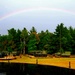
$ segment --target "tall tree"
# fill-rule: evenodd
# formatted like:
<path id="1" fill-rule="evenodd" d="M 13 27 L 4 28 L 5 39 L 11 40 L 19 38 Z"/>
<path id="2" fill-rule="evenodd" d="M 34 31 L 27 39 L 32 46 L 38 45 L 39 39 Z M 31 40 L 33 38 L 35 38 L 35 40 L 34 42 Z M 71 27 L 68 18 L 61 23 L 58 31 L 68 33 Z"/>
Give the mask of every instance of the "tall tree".
<path id="1" fill-rule="evenodd" d="M 38 46 L 40 38 L 39 40 L 39 36 L 35 28 L 33 26 L 29 33 L 29 39 L 28 48 L 29 52 L 31 50 L 38 50 Z"/>
<path id="2" fill-rule="evenodd" d="M 69 40 L 70 44 L 69 42 L 71 53 L 74 54 L 75 54 L 75 29 L 70 26 L 69 29 L 70 34 L 71 38 L 71 40 Z"/>
<path id="3" fill-rule="evenodd" d="M 16 35 L 16 30 L 14 28 L 10 28 L 12 29 L 8 30 L 8 39 L 7 37 L 8 41 L 8 47 L 7 48 L 9 52 L 12 52 L 13 50 L 17 50 L 16 45 L 16 38 L 17 40 Z"/>
<path id="4" fill-rule="evenodd" d="M 20 37 L 21 33 L 21 30 L 18 29 L 16 32 L 16 39 L 15 37 L 16 41 L 16 45 L 17 51 L 21 51 L 21 46 L 20 48 L 21 42 L 21 35 Z"/>
<path id="5" fill-rule="evenodd" d="M 39 43 L 39 49 L 41 50 L 45 50 L 49 53 L 51 53 L 50 46 L 51 48 L 51 34 L 47 29 L 44 33 L 44 31 L 41 31 L 41 33 L 39 33 L 40 42 Z"/>
<path id="6" fill-rule="evenodd" d="M 28 39 L 28 32 L 26 28 L 25 27 L 22 31 L 21 36 L 21 43 L 23 44 L 21 44 L 23 48 L 23 54 L 27 53 L 26 52 L 27 43 Z"/>
<path id="7" fill-rule="evenodd" d="M 69 41 L 71 37 L 70 36 L 69 31 L 65 26 L 64 28 L 64 24 L 62 23 L 56 27 L 55 37 L 58 38 L 56 40 L 58 41 L 57 44 L 59 48 L 58 51 L 59 49 L 60 53 L 64 52 L 64 51 L 69 49 L 67 49 L 68 39 Z"/>
<path id="8" fill-rule="evenodd" d="M 7 49 L 7 35 L 2 35 L 4 36 L 0 36 L 0 51 L 6 51 Z"/>

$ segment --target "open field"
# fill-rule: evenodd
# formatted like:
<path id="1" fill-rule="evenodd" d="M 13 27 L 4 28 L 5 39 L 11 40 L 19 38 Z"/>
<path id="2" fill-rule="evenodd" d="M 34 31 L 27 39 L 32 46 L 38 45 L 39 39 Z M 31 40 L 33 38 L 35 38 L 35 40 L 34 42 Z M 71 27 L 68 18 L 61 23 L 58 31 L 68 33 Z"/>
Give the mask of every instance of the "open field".
<path id="1" fill-rule="evenodd" d="M 75 58 L 56 58 L 42 57 L 37 58 L 39 57 L 36 58 L 36 57 L 29 58 L 31 57 L 25 56 L 22 55 L 21 57 L 19 56 L 15 58 L 17 59 L 11 60 L 0 60 L 0 62 L 4 62 L 9 63 L 7 62 L 14 63 L 24 63 L 37 64 L 48 65 L 55 66 L 68 68 L 75 69 Z"/>

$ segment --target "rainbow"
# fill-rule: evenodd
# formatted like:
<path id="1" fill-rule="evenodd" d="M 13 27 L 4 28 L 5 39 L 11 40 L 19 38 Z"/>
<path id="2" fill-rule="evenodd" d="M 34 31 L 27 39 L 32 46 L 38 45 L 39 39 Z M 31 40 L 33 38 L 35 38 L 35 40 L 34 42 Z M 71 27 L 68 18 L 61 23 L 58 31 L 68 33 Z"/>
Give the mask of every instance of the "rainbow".
<path id="1" fill-rule="evenodd" d="M 22 9 L 11 12 L 7 14 L 5 14 L 5 15 L 0 17 L 0 21 L 8 18 L 12 16 L 20 14 L 25 12 L 38 11 L 44 10 L 57 11 L 67 13 L 72 14 L 70 15 L 75 15 L 75 12 L 63 9 L 55 8 L 42 7 L 37 7 L 39 8 L 34 8 Z"/>

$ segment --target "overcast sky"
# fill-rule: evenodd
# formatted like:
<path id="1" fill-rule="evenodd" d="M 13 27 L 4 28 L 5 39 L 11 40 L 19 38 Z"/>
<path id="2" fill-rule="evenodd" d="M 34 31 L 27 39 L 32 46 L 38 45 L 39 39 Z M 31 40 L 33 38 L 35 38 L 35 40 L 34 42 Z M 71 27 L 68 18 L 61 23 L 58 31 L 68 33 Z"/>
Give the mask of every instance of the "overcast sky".
<path id="1" fill-rule="evenodd" d="M 50 32 L 54 32 L 57 25 L 61 23 L 64 23 L 64 26 L 68 26 L 67 27 L 71 26 L 75 28 L 75 0 L 0 0 L 0 34 L 7 34 L 7 30 L 11 28 L 19 29 L 23 29 L 25 26 L 29 31 L 32 27 L 33 25 L 39 33 L 41 30 L 45 30 L 44 31 L 48 29 Z"/>

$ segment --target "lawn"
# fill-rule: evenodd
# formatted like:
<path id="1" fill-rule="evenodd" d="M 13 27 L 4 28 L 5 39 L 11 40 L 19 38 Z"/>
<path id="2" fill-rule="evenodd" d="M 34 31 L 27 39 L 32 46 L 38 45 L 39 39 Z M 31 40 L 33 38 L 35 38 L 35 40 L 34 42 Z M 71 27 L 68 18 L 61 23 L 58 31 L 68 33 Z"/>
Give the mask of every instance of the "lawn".
<path id="1" fill-rule="evenodd" d="M 33 57 L 31 58 L 27 56 L 23 56 L 22 54 L 21 58 L 19 55 L 16 59 L 12 60 L 9 60 L 10 63 L 25 63 L 36 64 L 49 65 L 55 66 L 68 68 L 71 67 L 71 69 L 75 69 L 75 58 L 56 58 L 42 57 L 37 58 L 39 57 Z M 8 60 L 0 60 L 0 62 L 7 62 L 8 64 Z"/>

